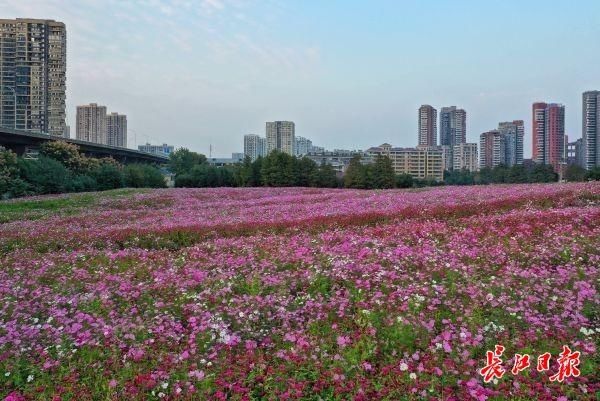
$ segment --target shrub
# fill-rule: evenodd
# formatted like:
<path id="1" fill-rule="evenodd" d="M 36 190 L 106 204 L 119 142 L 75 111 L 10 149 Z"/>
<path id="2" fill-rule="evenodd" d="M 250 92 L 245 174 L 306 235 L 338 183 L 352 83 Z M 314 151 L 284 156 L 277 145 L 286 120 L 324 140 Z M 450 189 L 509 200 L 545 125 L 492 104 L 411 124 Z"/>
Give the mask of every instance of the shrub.
<path id="1" fill-rule="evenodd" d="M 37 160 L 19 160 L 19 167 L 22 179 L 30 184 L 34 193 L 39 194 L 53 194 L 66 192 L 69 185 L 70 177 L 70 173 L 66 167 L 56 160 L 45 157 L 41 157 Z"/>
<path id="2" fill-rule="evenodd" d="M 95 191 L 98 185 L 96 181 L 93 177 L 83 174 L 73 176 L 69 184 L 68 189 L 67 187 L 68 192 L 84 192 Z"/>
<path id="3" fill-rule="evenodd" d="M 396 176 L 396 187 L 401 188 L 411 188 L 413 185 L 413 178 L 411 175 L 407 174 L 399 174 L 397 175 Z"/>
<path id="4" fill-rule="evenodd" d="M 31 190 L 28 184 L 19 177 L 18 159 L 15 153 L 9 150 L 5 150 L 0 146 L 0 199 L 4 199 L 26 195 Z"/>
<path id="5" fill-rule="evenodd" d="M 166 187 L 164 177 L 160 171 L 160 170 L 152 166 L 144 164 L 132 164 L 124 167 L 123 171 L 125 186 L 137 188 L 162 188 Z"/>
<path id="6" fill-rule="evenodd" d="M 68 169 L 74 171 L 79 171 L 84 163 L 85 156 L 82 156 L 79 152 L 79 146 L 62 141 L 49 141 L 44 143 L 40 147 L 40 155 L 52 159 L 61 163 Z"/>
<path id="7" fill-rule="evenodd" d="M 121 169 L 115 165 L 110 163 L 103 163 L 98 167 L 91 172 L 91 176 L 97 181 L 97 190 L 107 190 L 119 188 L 123 187 L 124 182 L 124 178 Z"/>

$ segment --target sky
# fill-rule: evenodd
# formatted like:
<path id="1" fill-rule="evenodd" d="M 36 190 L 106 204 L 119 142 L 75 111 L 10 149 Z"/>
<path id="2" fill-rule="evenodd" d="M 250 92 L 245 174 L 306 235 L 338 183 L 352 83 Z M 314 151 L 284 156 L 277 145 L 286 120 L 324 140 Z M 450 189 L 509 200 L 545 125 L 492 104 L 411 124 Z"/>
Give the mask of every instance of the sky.
<path id="1" fill-rule="evenodd" d="M 243 135 L 253 133 L 264 135 L 266 121 L 290 120 L 296 123 L 296 134 L 328 149 L 364 149 L 386 142 L 398 147 L 417 145 L 417 110 L 421 104 L 431 104 L 439 111 L 441 107 L 455 105 L 467 110 L 467 141 L 478 142 L 480 133 L 496 128 L 499 121 L 525 119 L 525 159 L 531 156 L 531 104 L 536 101 L 557 102 L 566 104 L 566 131 L 571 140 L 581 137 L 581 93 L 586 90 L 600 90 L 600 0 L 484 0 L 326 0 L 4 0 L 0 2 L 0 18 L 46 18 L 65 22 L 67 29 L 67 123 L 75 136 L 75 106 L 94 102 L 107 106 L 108 111 L 127 114 L 130 147 L 149 142 L 156 144 L 166 143 L 207 154 L 212 144 L 212 157 L 229 157 L 232 152 L 243 152 Z"/>

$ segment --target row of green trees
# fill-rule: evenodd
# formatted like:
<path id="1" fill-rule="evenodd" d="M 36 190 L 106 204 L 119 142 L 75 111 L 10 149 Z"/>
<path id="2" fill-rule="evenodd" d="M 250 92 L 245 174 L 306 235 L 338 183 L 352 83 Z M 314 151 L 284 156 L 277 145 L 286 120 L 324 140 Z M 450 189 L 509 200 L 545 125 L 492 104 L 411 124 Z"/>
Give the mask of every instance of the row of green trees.
<path id="1" fill-rule="evenodd" d="M 517 165 L 509 167 L 502 165 L 492 168 L 484 168 L 477 172 L 471 172 L 466 170 L 456 171 L 444 171 L 444 184 L 449 185 L 471 185 L 501 183 L 540 183 L 555 182 L 560 178 L 551 165 L 530 164 L 532 165 Z M 595 168 L 588 171 L 577 165 L 568 165 L 564 173 L 563 179 L 569 182 L 596 180 L 600 180 L 600 168 Z"/>
<path id="2" fill-rule="evenodd" d="M 0 148 L 0 198 L 7 198 L 34 195 L 104 190 L 126 187 L 165 187 L 164 177 L 158 168 L 144 164 L 132 164 L 124 166 L 111 158 L 99 159 L 88 157 L 80 153 L 78 146 L 61 141 L 50 141 L 41 145 L 38 159 L 26 159 L 18 157 L 14 152 Z"/>
<path id="3" fill-rule="evenodd" d="M 279 151 L 271 152 L 267 157 L 260 157 L 253 161 L 247 156 L 242 163 L 230 166 L 218 167 L 209 165 L 204 156 L 183 148 L 177 150 L 170 155 L 169 168 L 175 175 L 175 187 L 218 187 L 222 186 L 241 187 L 269 186 L 278 187 L 294 186 L 329 187 L 337 187 L 341 185 L 341 181 L 337 178 L 336 173 L 332 166 L 328 164 L 318 165 L 312 160 L 305 157 L 298 158 Z"/>
<path id="4" fill-rule="evenodd" d="M 307 158 L 294 157 L 282 152 L 272 152 L 265 157 L 260 157 L 253 162 L 247 157 L 242 163 L 231 166 L 219 167 L 209 165 L 204 156 L 185 149 L 179 149 L 170 156 L 169 168 L 176 176 L 175 185 L 179 187 L 208 187 L 231 186 L 242 187 L 271 186 L 338 187 L 365 189 L 405 188 L 444 185 L 481 185 L 497 183 L 530 183 L 557 182 L 558 176 L 550 165 L 519 165 L 511 167 L 501 166 L 493 168 L 484 168 L 477 172 L 463 171 L 444 171 L 444 182 L 439 182 L 433 179 L 416 179 L 407 174 L 396 174 L 390 159 L 379 154 L 372 163 L 364 163 L 359 154 L 351 160 L 343 178 L 338 177 L 332 166 L 327 164 L 319 165 Z M 592 179 L 600 175 L 600 171 L 588 171 L 576 166 L 568 166 L 564 178 L 568 181 L 580 181 Z"/>
<path id="5" fill-rule="evenodd" d="M 444 171 L 444 183 L 447 185 L 471 185 L 501 183 L 529 183 L 552 182 L 558 181 L 558 174 L 555 173 L 552 166 L 548 165 L 543 165 L 535 164 L 530 166 L 520 165 L 509 167 L 502 165 L 492 168 L 483 168 L 479 171 L 475 172 L 471 172 L 467 170 Z"/>

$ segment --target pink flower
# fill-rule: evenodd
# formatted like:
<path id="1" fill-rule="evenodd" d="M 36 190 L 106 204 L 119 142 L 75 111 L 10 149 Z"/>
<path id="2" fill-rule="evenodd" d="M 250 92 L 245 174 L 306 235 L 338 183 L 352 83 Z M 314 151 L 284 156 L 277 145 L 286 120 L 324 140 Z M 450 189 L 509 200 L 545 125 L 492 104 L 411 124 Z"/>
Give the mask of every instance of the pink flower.
<path id="1" fill-rule="evenodd" d="M 15 391 L 16 392 L 11 392 L 8 396 L 4 398 L 4 401 L 24 401 L 26 400 L 24 396 L 23 396 L 19 393 Z"/>
<path id="2" fill-rule="evenodd" d="M 202 380 L 205 376 L 205 375 L 204 371 L 200 370 L 192 370 L 194 371 L 190 371 L 188 374 L 190 378 L 194 378 L 198 380 Z"/>
<path id="3" fill-rule="evenodd" d="M 343 348 L 350 344 L 351 342 L 350 338 L 346 336 L 338 336 L 337 339 L 337 343 L 339 347 Z"/>
<path id="4" fill-rule="evenodd" d="M 113 379 L 111 380 L 110 380 L 108 384 L 109 388 L 113 389 L 114 388 L 117 386 L 117 380 Z"/>

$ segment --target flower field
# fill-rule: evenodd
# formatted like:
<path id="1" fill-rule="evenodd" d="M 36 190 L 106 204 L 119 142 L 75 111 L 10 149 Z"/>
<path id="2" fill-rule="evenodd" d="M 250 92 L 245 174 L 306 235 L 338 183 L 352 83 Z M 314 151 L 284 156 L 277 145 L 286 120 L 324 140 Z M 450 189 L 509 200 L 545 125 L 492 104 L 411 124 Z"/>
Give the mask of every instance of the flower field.
<path id="1" fill-rule="evenodd" d="M 600 396 L 600 183 L 573 184 L 449 187 L 420 190 L 365 191 L 297 188 L 177 189 L 58 196 L 0 203 L 0 400 L 594 400 Z M 565 345 L 580 353 L 579 375 L 549 380 L 559 369 L 558 357 Z M 485 383 L 480 371 L 497 343 L 506 348 L 501 358 L 504 375 Z M 516 354 L 531 356 L 531 367 L 512 374 Z M 550 352 L 549 370 L 536 370 L 537 357 Z"/>

